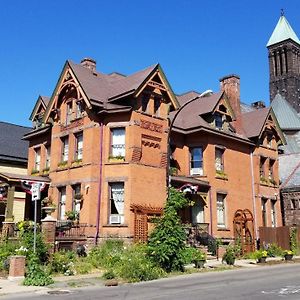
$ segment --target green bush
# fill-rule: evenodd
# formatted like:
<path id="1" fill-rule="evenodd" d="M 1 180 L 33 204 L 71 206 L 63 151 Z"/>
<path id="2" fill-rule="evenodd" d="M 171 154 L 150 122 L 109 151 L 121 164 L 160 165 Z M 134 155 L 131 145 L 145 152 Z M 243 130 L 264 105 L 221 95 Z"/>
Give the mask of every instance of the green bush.
<path id="1" fill-rule="evenodd" d="M 277 246 L 278 245 L 274 243 L 270 245 L 269 246 L 267 250 L 267 253 L 269 257 L 282 256 L 284 251 L 281 247 Z"/>
<path id="2" fill-rule="evenodd" d="M 15 250 L 18 248 L 18 244 L 6 241 L 2 241 L 4 242 L 0 243 L 0 270 L 4 270 L 8 271 L 8 257 L 15 254 Z"/>
<path id="3" fill-rule="evenodd" d="M 114 267 L 119 261 L 120 263 L 122 253 L 124 252 L 123 241 L 117 240 L 106 240 L 102 245 L 92 248 L 88 256 L 88 260 L 94 267 L 99 268 L 109 268 Z"/>
<path id="4" fill-rule="evenodd" d="M 151 261 L 147 255 L 147 247 L 144 245 L 133 245 L 124 251 L 120 262 L 116 265 L 114 269 L 117 275 L 122 278 L 130 282 L 134 282 L 152 280 L 165 276 L 164 270 L 156 265 Z"/>
<path id="5" fill-rule="evenodd" d="M 53 273 L 58 273 L 63 274 L 67 276 L 73 275 L 77 272 L 75 272 L 74 261 L 76 260 L 76 256 L 75 252 L 71 251 L 61 251 L 53 253 L 51 262 L 50 263 L 50 272 Z"/>
<path id="6" fill-rule="evenodd" d="M 86 274 L 90 272 L 93 268 L 93 265 L 85 258 L 77 258 L 77 259 L 74 263 L 74 268 L 76 273 L 79 274 Z"/>
<path id="7" fill-rule="evenodd" d="M 103 275 L 102 278 L 107 280 L 114 279 L 116 277 L 115 273 L 111 270 L 106 271 Z"/>
<path id="8" fill-rule="evenodd" d="M 229 245 L 226 249 L 226 251 L 223 256 L 222 261 L 222 262 L 224 261 L 229 265 L 234 265 L 235 260 L 236 256 L 236 249 L 232 246 Z"/>
<path id="9" fill-rule="evenodd" d="M 156 264 L 168 272 L 175 270 L 183 271 L 184 261 L 182 253 L 185 249 L 186 234 L 182 226 L 180 218 L 178 215 L 177 211 L 187 205 L 189 201 L 184 196 L 184 194 L 179 192 L 174 188 L 170 188 L 169 193 L 169 197 L 166 203 L 163 216 L 158 221 L 155 228 L 151 233 L 148 244 L 148 254 Z"/>
<path id="10" fill-rule="evenodd" d="M 24 278 L 23 284 L 27 286 L 45 286 L 53 283 L 54 282 L 50 275 L 45 272 L 44 266 L 41 265 L 38 257 L 36 256 L 30 256 L 29 259 L 27 266 L 27 271 L 25 275 L 25 280 Z"/>

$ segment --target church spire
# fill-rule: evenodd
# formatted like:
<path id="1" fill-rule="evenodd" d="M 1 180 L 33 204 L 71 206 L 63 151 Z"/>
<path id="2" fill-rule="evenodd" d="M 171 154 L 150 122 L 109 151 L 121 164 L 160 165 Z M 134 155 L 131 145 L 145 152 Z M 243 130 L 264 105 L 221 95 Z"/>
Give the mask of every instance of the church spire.
<path id="1" fill-rule="evenodd" d="M 296 34 L 288 22 L 284 15 L 284 12 L 282 8 L 281 13 L 281 15 L 277 24 L 267 44 L 267 47 L 271 46 L 280 42 L 290 39 L 300 45 L 300 41 Z"/>

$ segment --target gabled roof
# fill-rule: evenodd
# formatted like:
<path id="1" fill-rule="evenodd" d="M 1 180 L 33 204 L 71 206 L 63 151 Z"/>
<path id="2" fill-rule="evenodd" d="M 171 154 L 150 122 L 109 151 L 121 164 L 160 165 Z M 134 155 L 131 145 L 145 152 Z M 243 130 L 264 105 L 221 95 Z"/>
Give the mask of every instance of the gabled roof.
<path id="1" fill-rule="evenodd" d="M 261 108 L 263 109 L 258 109 L 242 114 L 242 125 L 247 137 L 250 138 L 258 137 L 260 134 L 264 125 L 269 114 L 270 108 Z"/>
<path id="2" fill-rule="evenodd" d="M 178 101 L 181 106 L 187 102 L 200 96 L 200 93 L 199 93 L 195 91 L 191 91 L 184 93 L 180 95 L 178 95 L 176 96 Z"/>
<path id="3" fill-rule="evenodd" d="M 288 22 L 284 15 L 282 15 L 279 20 L 267 44 L 267 47 L 289 39 L 290 39 L 299 44 L 300 44 L 300 41 L 296 34 Z"/>
<path id="4" fill-rule="evenodd" d="M 154 65 L 128 76 L 117 73 L 105 74 L 90 69 L 80 64 L 76 64 L 71 61 L 67 61 L 65 64 L 51 98 L 45 116 L 45 121 L 46 121 L 55 102 L 58 96 L 60 86 L 62 85 L 66 72 L 70 69 L 71 76 L 73 76 L 74 80 L 78 87 L 88 107 L 97 106 L 106 109 L 109 107 L 109 103 L 129 95 L 137 96 L 147 83 L 150 80 L 157 75 L 166 89 L 166 91 L 176 109 L 179 105 L 177 99 L 165 76 L 163 71 L 159 64 Z"/>
<path id="5" fill-rule="evenodd" d="M 300 118 L 297 113 L 291 105 L 287 102 L 283 96 L 278 93 L 275 97 L 271 103 L 271 107 L 272 107 L 280 126 L 282 130 L 300 130 Z"/>
<path id="6" fill-rule="evenodd" d="M 0 159 L 2 160 L 14 162 L 19 163 L 26 163 L 28 154 L 28 142 L 23 140 L 22 139 L 23 135 L 32 129 L 29 127 L 21 126 L 9 123 L 4 122 L 0 122 Z"/>
<path id="7" fill-rule="evenodd" d="M 300 153 L 293 153 L 295 154 L 281 155 L 279 157 L 279 165 L 280 179 L 282 183 L 280 187 L 282 189 L 289 189 L 295 187 L 300 186 Z"/>
<path id="8" fill-rule="evenodd" d="M 50 98 L 46 96 L 42 96 L 40 95 L 37 100 L 35 105 L 33 109 L 29 119 L 32 120 L 33 120 L 41 105 L 46 111 L 46 109 L 49 103 L 50 99 Z"/>

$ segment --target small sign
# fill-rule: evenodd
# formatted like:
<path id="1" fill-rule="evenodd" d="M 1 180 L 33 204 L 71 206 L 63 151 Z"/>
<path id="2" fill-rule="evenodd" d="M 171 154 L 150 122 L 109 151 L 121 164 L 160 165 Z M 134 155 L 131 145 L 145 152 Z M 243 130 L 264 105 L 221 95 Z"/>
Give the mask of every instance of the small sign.
<path id="1" fill-rule="evenodd" d="M 32 201 L 35 201 L 40 200 L 40 193 L 41 195 L 40 187 L 40 183 L 33 183 L 31 187 L 32 199 Z"/>

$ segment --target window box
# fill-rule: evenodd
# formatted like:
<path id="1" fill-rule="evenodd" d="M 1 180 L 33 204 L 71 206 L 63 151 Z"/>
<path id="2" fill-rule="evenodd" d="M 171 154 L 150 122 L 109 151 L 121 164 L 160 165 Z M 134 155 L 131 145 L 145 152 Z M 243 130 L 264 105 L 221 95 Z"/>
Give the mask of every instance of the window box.
<path id="1" fill-rule="evenodd" d="M 42 171 L 43 176 L 44 175 L 48 175 L 50 170 L 50 169 L 48 166 L 46 169 L 45 167 Z"/>
<path id="2" fill-rule="evenodd" d="M 260 176 L 260 184 L 262 185 L 264 185 L 268 186 L 269 185 L 269 181 L 266 177 L 262 176 Z"/>
<path id="3" fill-rule="evenodd" d="M 58 163 L 58 169 L 67 169 L 68 167 L 68 161 L 62 161 Z"/>
<path id="4" fill-rule="evenodd" d="M 123 156 L 109 156 L 109 162 L 123 162 L 125 161 L 125 157 Z"/>
<path id="5" fill-rule="evenodd" d="M 32 169 L 31 174 L 32 175 L 38 175 L 39 174 L 39 170 L 37 169 Z"/>
<path id="6" fill-rule="evenodd" d="M 224 171 L 220 170 L 216 170 L 216 175 L 215 177 L 219 179 L 228 180 L 228 176 L 227 175 Z"/>
<path id="7" fill-rule="evenodd" d="M 77 167 L 82 165 L 82 159 L 75 159 L 77 160 L 73 160 L 71 166 L 73 167 Z"/>

